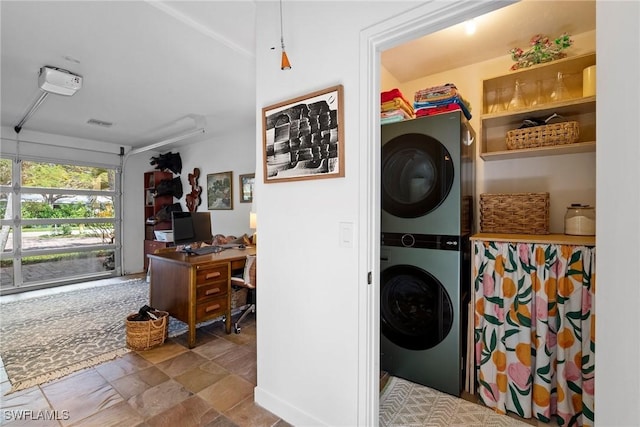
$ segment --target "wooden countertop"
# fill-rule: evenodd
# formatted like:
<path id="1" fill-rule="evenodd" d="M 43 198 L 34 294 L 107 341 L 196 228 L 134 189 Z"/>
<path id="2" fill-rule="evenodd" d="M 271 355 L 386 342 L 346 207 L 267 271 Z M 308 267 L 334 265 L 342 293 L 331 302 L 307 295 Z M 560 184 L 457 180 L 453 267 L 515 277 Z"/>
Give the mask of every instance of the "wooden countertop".
<path id="1" fill-rule="evenodd" d="M 562 234 L 533 235 L 529 234 L 513 234 L 491 233 L 479 233 L 471 236 L 469 240 L 495 241 L 519 243 L 546 243 L 570 245 L 595 246 L 596 236 L 578 236 Z"/>

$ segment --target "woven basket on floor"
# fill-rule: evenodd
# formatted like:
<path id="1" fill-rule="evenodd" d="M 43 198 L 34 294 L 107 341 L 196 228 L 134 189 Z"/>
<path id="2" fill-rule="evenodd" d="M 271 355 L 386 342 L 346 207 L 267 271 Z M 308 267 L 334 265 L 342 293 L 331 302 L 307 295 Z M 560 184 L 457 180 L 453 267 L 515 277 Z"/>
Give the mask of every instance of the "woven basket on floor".
<path id="1" fill-rule="evenodd" d="M 231 298 L 231 309 L 243 307 L 247 304 L 248 288 L 234 286 L 232 289 Z"/>
<path id="2" fill-rule="evenodd" d="M 148 350 L 164 343 L 168 335 L 169 312 L 156 310 L 152 312 L 159 318 L 157 320 L 141 321 L 130 320 L 139 314 L 134 313 L 127 316 L 126 323 L 126 344 L 129 349 L 140 351 Z"/>
<path id="3" fill-rule="evenodd" d="M 579 138 L 579 126 L 577 121 L 570 121 L 561 123 L 539 126 L 525 128 L 508 131 L 506 137 L 506 145 L 508 150 L 518 149 L 533 148 L 543 146 L 552 146 L 566 144 L 571 144 L 577 142 Z"/>
<path id="4" fill-rule="evenodd" d="M 480 231 L 486 233 L 544 234 L 549 234 L 549 193 L 505 193 L 501 194 L 480 194 Z"/>

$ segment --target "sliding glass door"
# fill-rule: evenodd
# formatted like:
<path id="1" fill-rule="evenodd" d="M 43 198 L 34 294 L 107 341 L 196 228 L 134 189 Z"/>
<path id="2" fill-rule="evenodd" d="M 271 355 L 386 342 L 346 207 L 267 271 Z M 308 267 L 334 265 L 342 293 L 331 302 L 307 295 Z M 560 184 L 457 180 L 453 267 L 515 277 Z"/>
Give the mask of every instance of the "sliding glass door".
<path id="1" fill-rule="evenodd" d="M 114 166 L 62 163 L 54 161 L 3 158 L 0 162 L 0 216 L 1 220 L 0 241 L 0 293 L 5 294 L 117 275 L 120 270 L 119 241 L 120 171 Z"/>

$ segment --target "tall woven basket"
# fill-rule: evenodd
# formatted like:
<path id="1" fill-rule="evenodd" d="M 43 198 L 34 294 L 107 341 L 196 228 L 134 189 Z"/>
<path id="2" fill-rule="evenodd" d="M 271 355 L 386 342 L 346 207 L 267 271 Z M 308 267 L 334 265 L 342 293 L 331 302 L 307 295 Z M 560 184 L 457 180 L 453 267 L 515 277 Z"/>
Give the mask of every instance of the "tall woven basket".
<path id="1" fill-rule="evenodd" d="M 481 232 L 488 233 L 540 234 L 549 234 L 549 193 L 504 193 L 500 194 L 480 194 L 480 226 Z"/>
<path id="2" fill-rule="evenodd" d="M 168 336 L 169 313 L 164 311 L 152 311 L 158 318 L 157 320 L 141 321 L 132 320 L 139 313 L 134 313 L 127 316 L 126 323 L 126 344 L 129 349 L 140 351 L 145 351 L 163 344 Z"/>

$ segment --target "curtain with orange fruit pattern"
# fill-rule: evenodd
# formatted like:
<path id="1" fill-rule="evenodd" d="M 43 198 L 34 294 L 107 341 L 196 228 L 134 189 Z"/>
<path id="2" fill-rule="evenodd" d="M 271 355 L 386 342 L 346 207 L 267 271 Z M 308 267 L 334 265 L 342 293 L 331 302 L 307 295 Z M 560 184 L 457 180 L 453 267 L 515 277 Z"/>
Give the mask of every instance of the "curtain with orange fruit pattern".
<path id="1" fill-rule="evenodd" d="M 487 241 L 475 241 L 473 266 L 475 314 L 474 328 L 475 360 L 479 397 L 484 404 L 500 413 L 513 412 L 524 418 L 536 418 L 547 423 L 557 418 L 558 424 L 566 426 L 592 426 L 594 422 L 595 324 L 595 247 L 548 244 L 510 243 Z"/>

